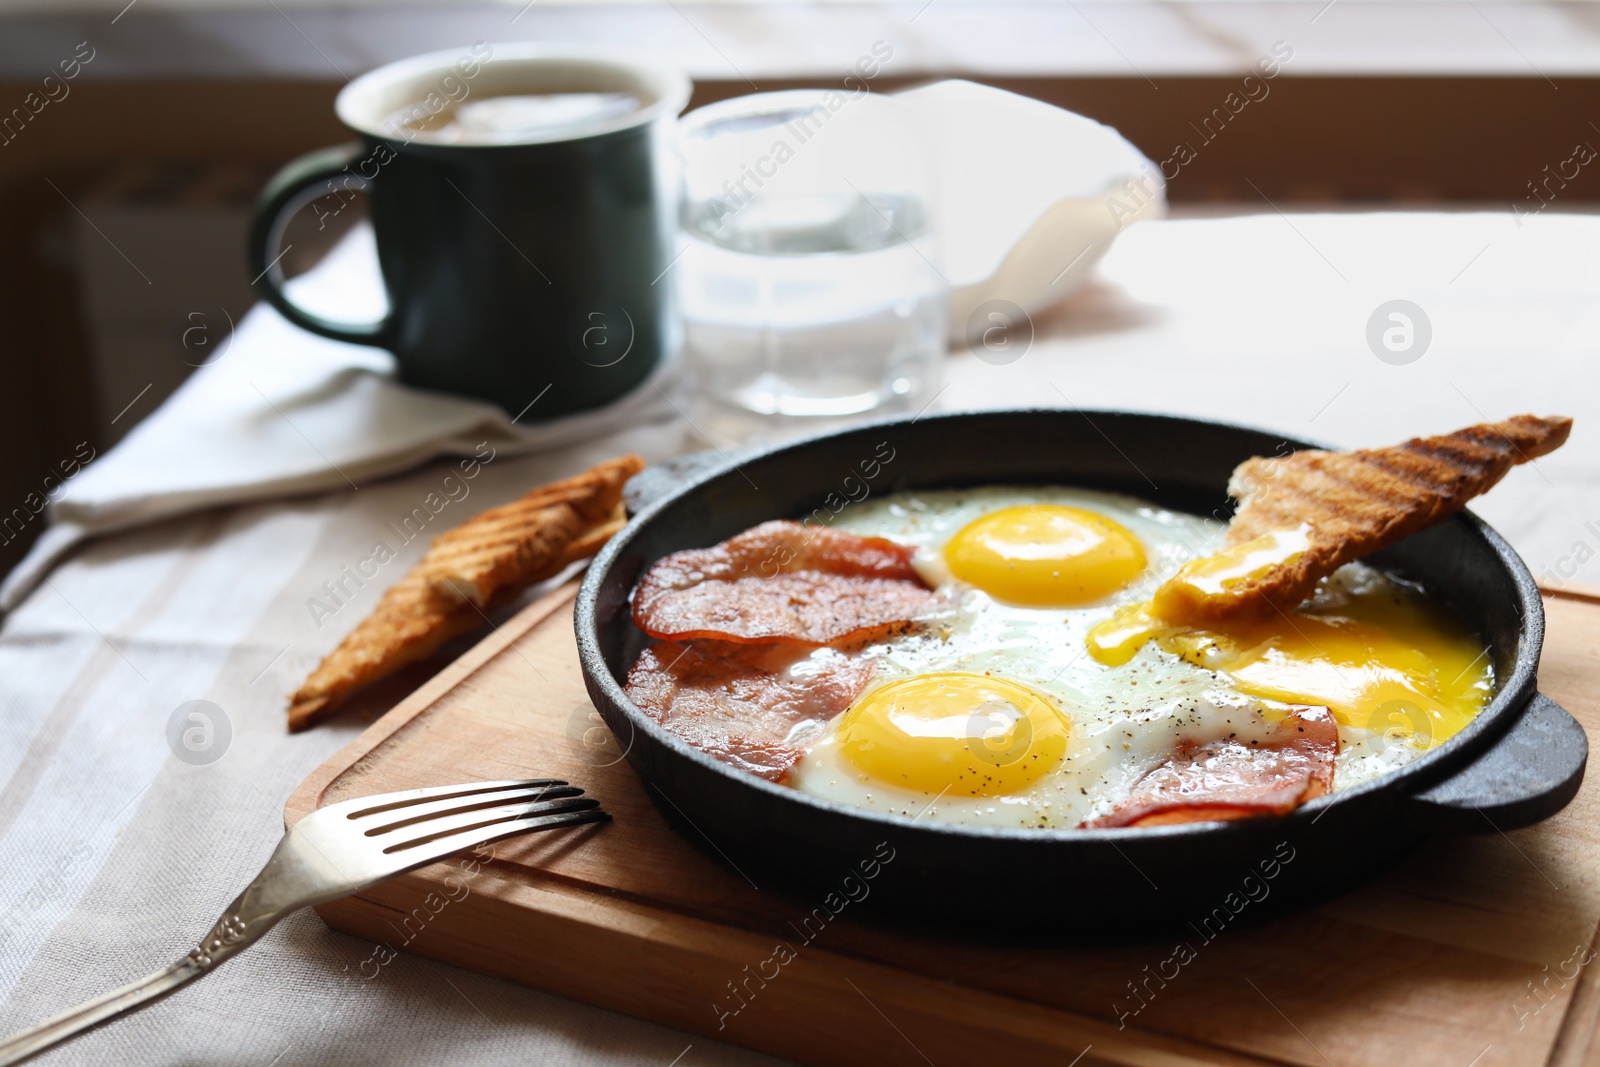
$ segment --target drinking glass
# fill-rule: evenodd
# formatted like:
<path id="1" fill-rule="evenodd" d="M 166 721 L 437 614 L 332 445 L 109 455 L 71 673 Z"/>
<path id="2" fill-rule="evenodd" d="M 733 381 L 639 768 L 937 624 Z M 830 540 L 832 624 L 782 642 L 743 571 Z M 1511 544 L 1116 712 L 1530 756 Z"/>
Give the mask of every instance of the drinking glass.
<path id="1" fill-rule="evenodd" d="M 913 123 L 897 100 L 864 90 L 793 90 L 747 96 L 695 110 L 680 125 L 684 180 L 677 282 L 684 321 L 686 363 L 693 380 L 700 432 L 740 440 L 770 440 L 826 428 L 867 415 L 917 410 L 935 395 L 946 345 L 948 285 L 937 265 L 929 173 Z"/>

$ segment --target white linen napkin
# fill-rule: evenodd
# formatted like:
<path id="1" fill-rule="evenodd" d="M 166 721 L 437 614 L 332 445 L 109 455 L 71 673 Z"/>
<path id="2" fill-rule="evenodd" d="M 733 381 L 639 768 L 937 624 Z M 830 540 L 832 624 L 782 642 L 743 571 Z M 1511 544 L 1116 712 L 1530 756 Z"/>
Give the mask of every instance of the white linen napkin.
<path id="1" fill-rule="evenodd" d="M 515 418 L 493 404 L 406 387 L 394 378 L 394 357 L 379 349 L 324 339 L 294 327 L 264 303 L 247 313 L 219 353 L 192 375 L 162 406 L 110 450 L 69 479 L 48 506 L 49 528 L 0 587 L 0 610 L 10 611 L 66 553 L 88 537 L 215 506 L 359 487 L 367 481 L 407 470 L 439 456 L 469 456 L 485 442 L 499 454 L 512 455 L 553 448 L 626 428 L 654 428 L 643 437 L 657 457 L 677 452 L 683 434 L 673 395 L 678 379 L 676 358 L 663 363 L 648 380 L 614 405 L 541 424 L 531 424 L 538 400 Z M 292 295 L 305 306 L 332 316 L 355 319 L 380 313 L 384 301 L 371 230 L 363 225 L 344 238 L 314 269 L 290 283 Z"/>

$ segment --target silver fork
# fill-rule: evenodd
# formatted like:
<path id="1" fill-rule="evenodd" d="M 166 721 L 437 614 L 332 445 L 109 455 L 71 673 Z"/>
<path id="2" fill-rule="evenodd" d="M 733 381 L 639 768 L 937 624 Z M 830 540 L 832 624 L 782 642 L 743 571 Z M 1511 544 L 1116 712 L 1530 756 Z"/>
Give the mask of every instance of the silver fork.
<path id="1" fill-rule="evenodd" d="M 456 852 L 524 833 L 606 820 L 610 817 L 580 789 L 558 780 L 508 780 L 426 788 L 369 796 L 324 807 L 305 817 L 286 833 L 266 865 L 193 950 L 171 966 L 73 1009 L 0 1042 L 0 1067 L 16 1064 L 107 1021 L 150 1004 L 209 972 L 253 943 L 281 919 L 300 908 L 343 897 Z"/>

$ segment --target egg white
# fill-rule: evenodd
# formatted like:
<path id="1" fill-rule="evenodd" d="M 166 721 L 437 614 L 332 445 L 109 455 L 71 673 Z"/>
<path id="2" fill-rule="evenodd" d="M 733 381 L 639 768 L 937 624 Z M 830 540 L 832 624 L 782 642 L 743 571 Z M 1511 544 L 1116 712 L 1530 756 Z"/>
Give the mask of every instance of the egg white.
<path id="1" fill-rule="evenodd" d="M 941 672 L 988 673 L 1030 686 L 1052 699 L 1072 722 L 1071 744 L 1061 765 L 1016 795 L 982 798 L 927 794 L 893 786 L 864 774 L 840 754 L 835 731 L 840 718 L 826 726 L 786 779 L 803 792 L 852 806 L 930 820 L 1002 828 L 1070 828 L 1113 808 L 1139 779 L 1167 759 L 1180 740 L 1200 744 L 1226 737 L 1264 740 L 1287 705 L 1239 694 L 1222 676 L 1148 644 L 1124 667 L 1105 667 L 1086 654 L 1087 631 L 1121 605 L 1145 600 L 1186 561 L 1221 547 L 1224 522 L 1170 511 L 1128 496 L 1076 489 L 992 486 L 977 489 L 906 492 L 853 504 L 836 518 L 835 528 L 916 546 L 915 567 L 944 597 L 944 608 L 925 630 L 866 648 L 863 654 L 878 662 L 873 687 L 904 678 Z M 998 508 L 1029 504 L 1056 504 L 1093 510 L 1125 526 L 1143 542 L 1149 566 L 1139 578 L 1100 602 L 1063 610 L 1011 606 L 953 578 L 943 561 L 942 547 L 965 524 Z M 1336 765 L 1334 789 L 1344 788 L 1411 760 L 1418 752 L 1403 744 L 1381 744 L 1371 731 L 1341 726 L 1341 752 Z"/>

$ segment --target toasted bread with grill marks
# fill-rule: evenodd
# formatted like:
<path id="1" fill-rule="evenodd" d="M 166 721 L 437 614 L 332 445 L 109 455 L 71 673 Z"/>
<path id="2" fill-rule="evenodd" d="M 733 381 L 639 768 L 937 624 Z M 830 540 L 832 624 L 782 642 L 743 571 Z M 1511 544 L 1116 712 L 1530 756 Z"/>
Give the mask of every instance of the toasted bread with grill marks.
<path id="1" fill-rule="evenodd" d="M 409 664 L 427 658 L 451 639 L 485 623 L 481 610 L 468 603 L 445 604 L 428 586 L 425 576 L 415 568 L 385 593 L 374 610 L 328 655 L 289 701 L 288 724 L 290 732 L 302 730 L 324 717 L 357 690 L 389 676 Z"/>
<path id="2" fill-rule="evenodd" d="M 1416 438 L 1394 447 L 1337 452 L 1315 450 L 1247 460 L 1233 471 L 1228 492 L 1240 503 L 1225 536 L 1228 546 L 1242 545 L 1276 531 L 1308 528 L 1308 548 L 1266 572 L 1205 599 L 1204 613 L 1215 618 L 1293 608 L 1312 593 L 1318 581 L 1346 563 L 1371 554 L 1458 512 L 1474 497 L 1494 486 L 1511 467 L 1554 451 L 1569 438 L 1571 418 L 1522 415 L 1500 422 L 1475 425 L 1444 436 Z"/>
<path id="3" fill-rule="evenodd" d="M 540 579 L 553 560 L 559 559 L 566 544 L 589 528 L 607 522 L 619 506 L 624 483 L 643 468 L 643 460 L 632 454 L 601 464 L 577 476 L 538 488 L 514 501 L 486 511 L 436 539 L 421 564 L 429 587 L 447 600 L 468 601 L 483 608 L 502 587 L 523 587 Z"/>
<path id="4" fill-rule="evenodd" d="M 572 478 L 537 489 L 515 502 L 482 513 L 436 539 L 426 556 L 381 598 L 374 610 L 329 654 L 289 701 L 289 730 L 303 730 L 333 711 L 354 692 L 436 652 L 451 639 L 486 625 L 489 613 L 511 601 L 528 586 L 555 576 L 569 565 L 594 554 L 627 520 L 620 500 L 622 484 L 644 464 L 637 456 L 624 456 Z"/>
<path id="5" fill-rule="evenodd" d="M 566 546 L 561 557 L 544 572 L 537 572 L 534 581 L 542 581 L 554 576 L 571 564 L 594 556 L 610 539 L 627 524 L 626 507 L 619 501 L 605 520 L 584 530 Z"/>

